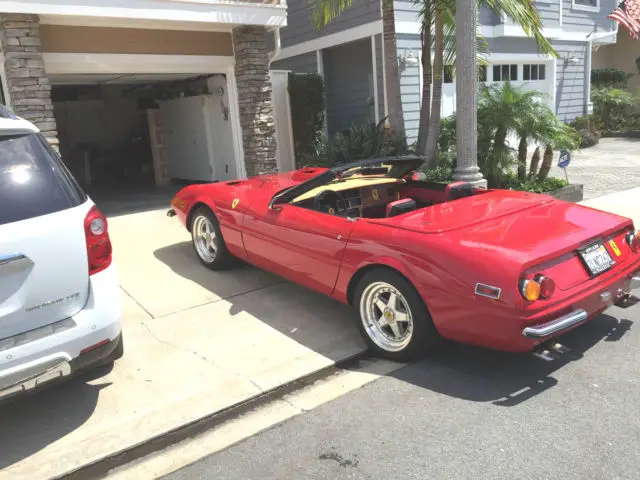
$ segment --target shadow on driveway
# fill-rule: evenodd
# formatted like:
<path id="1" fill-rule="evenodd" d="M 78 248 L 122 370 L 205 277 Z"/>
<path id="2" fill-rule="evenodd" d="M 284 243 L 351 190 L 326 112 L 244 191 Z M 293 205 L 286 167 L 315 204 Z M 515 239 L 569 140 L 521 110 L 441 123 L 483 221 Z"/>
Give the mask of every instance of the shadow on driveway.
<path id="1" fill-rule="evenodd" d="M 445 341 L 432 355 L 417 364 L 392 373 L 392 377 L 435 392 L 469 401 L 482 402 L 491 402 L 495 405 L 508 407 L 518 405 L 555 386 L 559 382 L 551 375 L 571 362 L 581 359 L 586 352 L 601 341 L 614 342 L 620 340 L 631 327 L 633 322 L 626 319 L 619 320 L 612 316 L 604 314 L 557 339 L 560 343 L 570 348 L 570 352 L 560 355 L 558 359 L 548 362 L 530 354 L 517 354 L 493 351 Z"/>
<path id="2" fill-rule="evenodd" d="M 97 405 L 100 391 L 110 386 L 110 382 L 91 384 L 87 382 L 97 379 L 109 372 L 103 367 L 74 378 L 21 397 L 6 401 L 0 405 L 0 471 L 31 456 L 80 427 L 92 416 Z"/>
<path id="3" fill-rule="evenodd" d="M 212 271 L 200 264 L 190 242 L 182 242 L 157 249 L 154 254 L 156 258 L 168 266 L 175 273 L 199 285 L 220 297 L 230 304 L 228 308 L 229 321 L 233 322 L 238 314 L 245 312 L 303 346 L 333 361 L 340 361 L 366 350 L 366 345 L 357 330 L 355 321 L 357 317 L 351 308 L 333 299 L 317 293 L 240 261 L 237 265 L 222 271 Z M 219 331 L 220 335 L 241 334 L 239 329 Z M 254 288 L 239 288 L 244 284 L 254 284 Z M 238 339 L 238 348 L 241 348 L 246 339 Z M 228 340 L 233 343 L 234 338 Z"/>

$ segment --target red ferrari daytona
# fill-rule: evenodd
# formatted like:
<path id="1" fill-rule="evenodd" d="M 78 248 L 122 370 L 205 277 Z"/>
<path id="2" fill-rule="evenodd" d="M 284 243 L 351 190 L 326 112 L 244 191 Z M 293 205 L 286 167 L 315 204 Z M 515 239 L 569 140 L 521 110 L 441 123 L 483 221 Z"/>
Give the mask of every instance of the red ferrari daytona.
<path id="1" fill-rule="evenodd" d="M 475 189 L 465 181 L 445 184 L 425 182 L 416 171 L 423 159 L 410 156 L 359 161 L 331 168 L 303 168 L 289 173 L 261 175 L 244 180 L 186 186 L 173 198 L 168 216 L 176 216 L 191 234 L 195 252 L 205 266 L 215 271 L 231 265 L 233 260 L 240 259 L 354 307 L 359 315 L 358 327 L 367 342 L 379 355 L 403 362 L 425 353 L 440 338 L 512 352 L 531 351 L 585 322 L 612 305 L 626 300 L 640 285 L 640 234 L 630 219 L 539 194 L 507 190 Z"/>

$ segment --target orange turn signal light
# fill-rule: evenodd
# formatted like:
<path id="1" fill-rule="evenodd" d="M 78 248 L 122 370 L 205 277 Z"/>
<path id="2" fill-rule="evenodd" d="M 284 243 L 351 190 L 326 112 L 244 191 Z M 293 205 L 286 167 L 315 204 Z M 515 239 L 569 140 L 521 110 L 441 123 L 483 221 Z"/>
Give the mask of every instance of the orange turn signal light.
<path id="1" fill-rule="evenodd" d="M 627 238 L 627 242 L 633 251 L 636 252 L 640 251 L 640 230 L 636 230 L 636 231 L 628 234 Z"/>
<path id="2" fill-rule="evenodd" d="M 533 280 L 525 280 L 523 284 L 522 290 L 522 294 L 525 299 L 529 301 L 536 301 L 540 296 L 540 292 L 541 288 L 539 283 Z"/>

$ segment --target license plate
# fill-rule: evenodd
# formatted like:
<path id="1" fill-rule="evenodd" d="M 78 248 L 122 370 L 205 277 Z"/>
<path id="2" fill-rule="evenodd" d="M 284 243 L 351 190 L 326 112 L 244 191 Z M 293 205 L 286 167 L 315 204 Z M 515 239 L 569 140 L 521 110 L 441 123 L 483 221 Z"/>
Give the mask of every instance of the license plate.
<path id="1" fill-rule="evenodd" d="M 611 268 L 616 263 L 614 261 L 602 243 L 597 243 L 584 248 L 580 252 L 581 257 L 587 269 L 592 276 L 598 275 Z"/>

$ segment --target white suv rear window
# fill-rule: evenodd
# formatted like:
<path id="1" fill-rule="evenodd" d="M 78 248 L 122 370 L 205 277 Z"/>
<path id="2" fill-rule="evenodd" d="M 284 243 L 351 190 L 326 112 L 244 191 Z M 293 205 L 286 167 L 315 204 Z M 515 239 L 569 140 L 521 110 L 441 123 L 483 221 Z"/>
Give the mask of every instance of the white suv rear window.
<path id="1" fill-rule="evenodd" d="M 37 217 L 77 206 L 86 201 L 86 196 L 58 157 L 41 135 L 35 134 L 8 136 L 0 136 L 0 225 Z"/>

